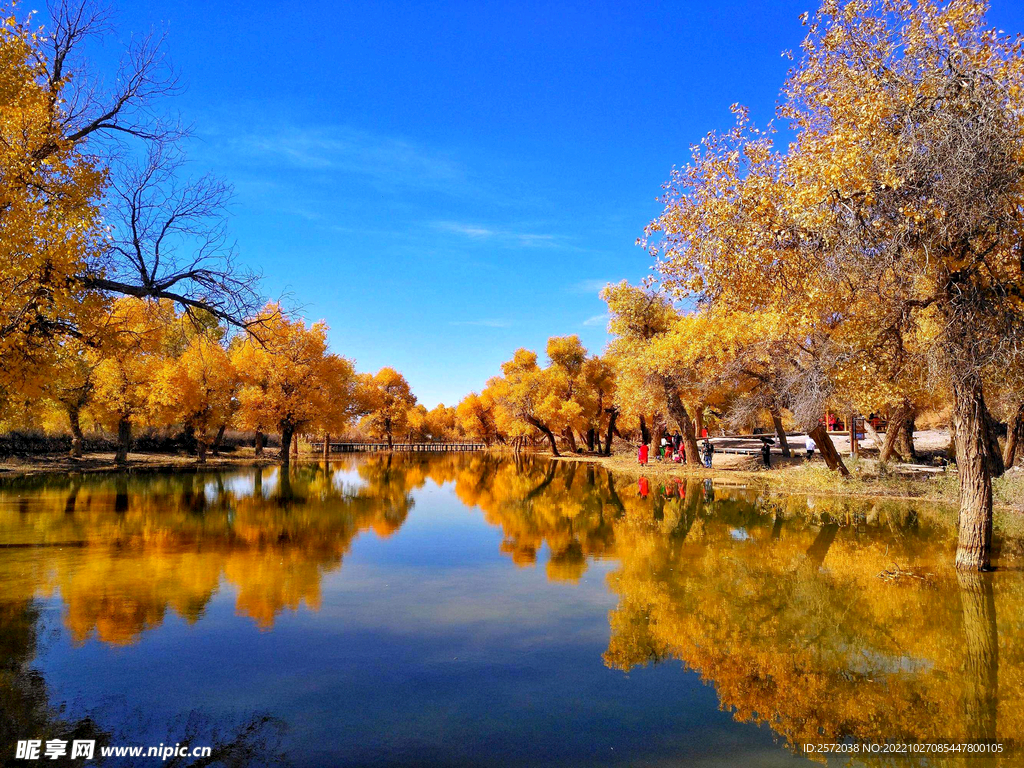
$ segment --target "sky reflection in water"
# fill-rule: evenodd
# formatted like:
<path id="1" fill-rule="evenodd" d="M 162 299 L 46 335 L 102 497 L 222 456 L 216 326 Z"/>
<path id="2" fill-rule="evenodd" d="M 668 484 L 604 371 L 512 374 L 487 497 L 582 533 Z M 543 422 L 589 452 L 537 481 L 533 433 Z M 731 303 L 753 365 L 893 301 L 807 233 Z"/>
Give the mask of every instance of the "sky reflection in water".
<path id="1" fill-rule="evenodd" d="M 953 542 L 948 518 L 907 502 L 755 497 L 751 492 L 617 477 L 589 465 L 477 454 L 351 458 L 331 465 L 300 465 L 284 480 L 272 469 L 196 474 L 36 478 L 0 486 L 0 747 L 13 756 L 12 739 L 92 734 L 115 743 L 215 743 L 242 765 L 279 755 L 291 764 L 582 765 L 789 764 L 803 741 L 1008 738 L 1024 731 L 1024 588 L 1017 541 L 1002 540 L 997 575 L 958 577 L 949 567 Z"/>

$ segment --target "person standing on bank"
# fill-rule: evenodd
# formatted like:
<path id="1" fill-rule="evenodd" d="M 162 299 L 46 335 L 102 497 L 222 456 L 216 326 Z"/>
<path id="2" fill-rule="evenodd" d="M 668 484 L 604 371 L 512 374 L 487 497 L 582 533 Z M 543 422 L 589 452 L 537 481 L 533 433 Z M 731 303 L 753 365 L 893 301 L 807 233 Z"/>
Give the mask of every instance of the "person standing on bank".
<path id="1" fill-rule="evenodd" d="M 767 442 L 763 442 L 761 450 L 764 468 L 769 469 L 771 468 L 770 460 L 771 456 L 771 445 Z"/>
<path id="2" fill-rule="evenodd" d="M 709 469 L 712 468 L 712 459 L 714 451 L 714 447 L 709 438 L 705 438 L 702 445 L 702 455 L 704 466 Z"/>
<path id="3" fill-rule="evenodd" d="M 806 451 L 806 457 L 809 461 L 813 456 L 814 452 L 816 449 L 816 443 L 809 433 L 806 437 L 805 445 Z"/>

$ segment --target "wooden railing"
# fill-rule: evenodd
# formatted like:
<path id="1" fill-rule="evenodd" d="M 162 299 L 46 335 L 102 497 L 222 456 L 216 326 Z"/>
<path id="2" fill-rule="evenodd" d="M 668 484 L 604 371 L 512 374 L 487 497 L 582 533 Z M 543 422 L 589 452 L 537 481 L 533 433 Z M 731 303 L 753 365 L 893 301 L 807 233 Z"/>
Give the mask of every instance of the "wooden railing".
<path id="1" fill-rule="evenodd" d="M 421 443 L 395 442 L 390 448 L 387 442 L 332 442 L 328 444 L 331 453 L 380 452 L 385 452 L 390 450 L 398 452 L 463 452 L 484 450 L 487 446 L 483 443 L 453 443 L 431 442 Z M 324 443 L 320 442 L 311 442 L 311 447 L 314 453 L 322 453 Z"/>

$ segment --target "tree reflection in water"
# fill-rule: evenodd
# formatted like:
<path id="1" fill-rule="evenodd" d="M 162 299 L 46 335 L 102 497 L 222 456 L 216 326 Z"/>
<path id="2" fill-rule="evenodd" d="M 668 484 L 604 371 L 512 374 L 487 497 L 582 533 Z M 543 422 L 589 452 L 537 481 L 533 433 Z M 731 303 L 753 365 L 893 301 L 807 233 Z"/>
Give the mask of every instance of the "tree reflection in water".
<path id="1" fill-rule="evenodd" d="M 1019 542 L 1002 540 L 1001 571 L 994 574 L 957 574 L 945 565 L 955 544 L 954 526 L 920 504 L 880 500 L 759 496 L 746 490 L 715 488 L 701 482 L 615 476 L 591 464 L 482 453 L 469 455 L 393 455 L 296 466 L 284 477 L 275 469 L 223 474 L 131 476 L 37 480 L 0 492 L 0 582 L 5 594 L 2 642 L 5 708 L 4 740 L 27 731 L 58 734 L 97 728 L 91 721 L 71 722 L 47 705 L 42 681 L 33 679 L 27 665 L 35 651 L 36 599 L 58 589 L 64 608 L 63 624 L 77 643 L 92 636 L 105 643 L 131 645 L 172 611 L 193 624 L 201 619 L 211 598 L 224 582 L 237 590 L 236 610 L 268 631 L 282 610 L 319 609 L 323 574 L 338 569 L 361 531 L 387 538 L 401 528 L 413 508 L 414 492 L 428 482 L 451 485 L 457 498 L 502 531 L 501 549 L 517 567 L 531 567 L 544 558 L 548 579 L 572 583 L 580 580 L 594 559 L 614 562 L 607 584 L 619 601 L 609 616 L 610 637 L 604 661 L 622 671 L 674 659 L 701 675 L 737 720 L 766 723 L 795 750 L 804 742 L 1011 738 L 1024 731 L 1019 703 L 1024 690 L 1024 580 L 1016 567 Z"/>

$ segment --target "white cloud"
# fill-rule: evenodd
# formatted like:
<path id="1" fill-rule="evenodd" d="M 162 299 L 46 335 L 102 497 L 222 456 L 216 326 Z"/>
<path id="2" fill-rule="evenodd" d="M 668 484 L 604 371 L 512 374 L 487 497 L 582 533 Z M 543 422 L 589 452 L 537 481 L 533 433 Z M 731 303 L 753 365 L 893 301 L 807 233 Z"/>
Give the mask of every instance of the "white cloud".
<path id="1" fill-rule="evenodd" d="M 437 221 L 432 223 L 433 227 L 440 230 L 464 236 L 476 240 L 487 239 L 506 246 L 535 247 L 560 247 L 562 238 L 552 234 L 544 234 L 505 229 L 494 228 L 478 224 L 448 221 Z"/>
<path id="2" fill-rule="evenodd" d="M 513 324 L 509 321 L 497 319 L 477 319 L 479 320 L 455 321 L 450 322 L 449 325 L 456 326 L 473 326 L 495 328 L 508 328 Z"/>
<path id="3" fill-rule="evenodd" d="M 467 172 L 462 165 L 444 153 L 423 146 L 403 138 L 377 134 L 344 126 L 326 127 L 281 126 L 273 128 L 245 133 L 226 139 L 224 148 L 239 161 L 302 171 L 361 176 L 384 188 L 425 188 L 452 193 L 465 193 L 472 189 Z"/>
<path id="4" fill-rule="evenodd" d="M 588 279 L 577 282 L 571 286 L 571 290 L 576 293 L 597 294 L 609 283 L 616 282 L 609 279 Z"/>
<path id="5" fill-rule="evenodd" d="M 586 319 L 582 324 L 584 326 L 598 326 L 607 324 L 609 318 L 608 314 L 599 314 Z"/>

